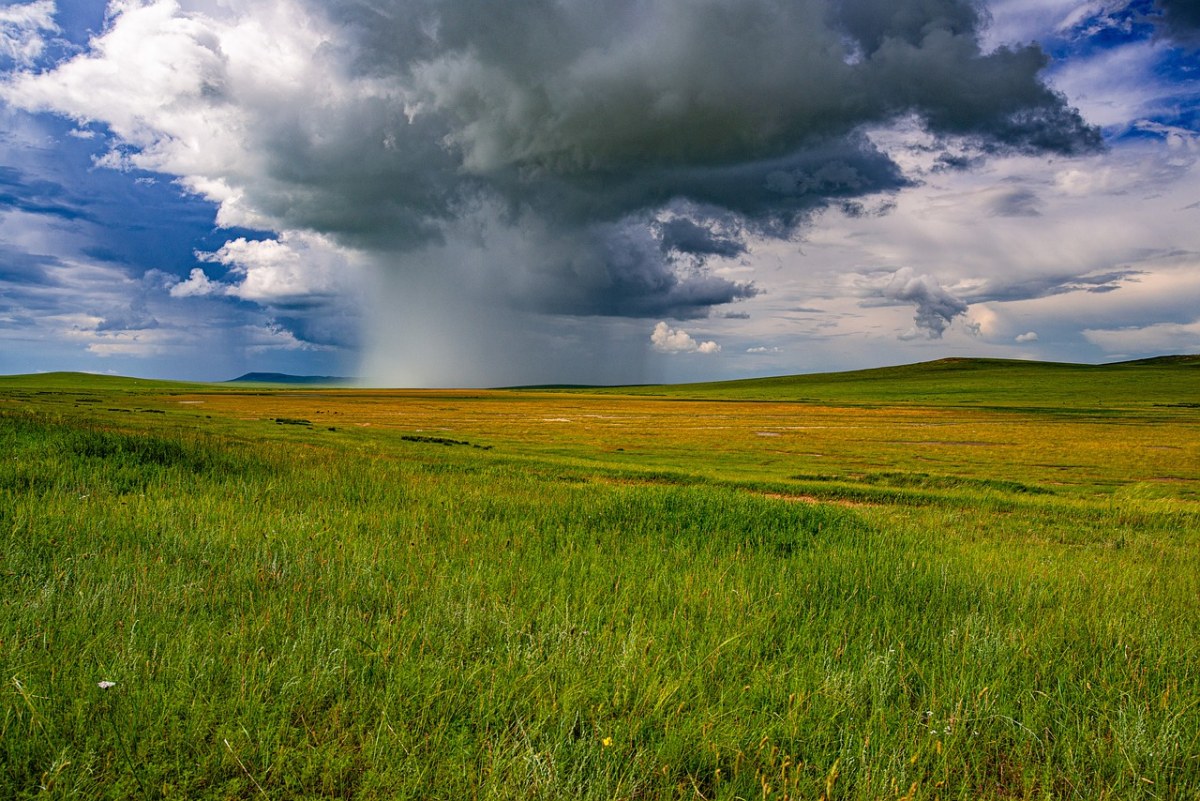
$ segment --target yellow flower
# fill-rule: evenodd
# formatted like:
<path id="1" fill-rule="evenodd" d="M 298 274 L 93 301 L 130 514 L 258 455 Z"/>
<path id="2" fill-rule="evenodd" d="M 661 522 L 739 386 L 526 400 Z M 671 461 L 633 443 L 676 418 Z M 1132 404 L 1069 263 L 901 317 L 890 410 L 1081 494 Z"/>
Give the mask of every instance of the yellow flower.
<path id="1" fill-rule="evenodd" d="M 613 743 L 612 737 L 606 737 L 601 740 L 602 747 L 611 747 Z"/>

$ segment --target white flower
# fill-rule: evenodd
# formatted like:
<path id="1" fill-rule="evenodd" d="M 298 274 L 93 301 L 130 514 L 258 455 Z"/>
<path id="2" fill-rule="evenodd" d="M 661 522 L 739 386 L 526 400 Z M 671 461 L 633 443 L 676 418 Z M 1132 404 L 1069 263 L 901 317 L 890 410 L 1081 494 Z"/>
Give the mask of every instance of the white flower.
<path id="1" fill-rule="evenodd" d="M 105 690 L 116 686 L 116 682 L 106 680 L 98 681 L 98 687 Z"/>

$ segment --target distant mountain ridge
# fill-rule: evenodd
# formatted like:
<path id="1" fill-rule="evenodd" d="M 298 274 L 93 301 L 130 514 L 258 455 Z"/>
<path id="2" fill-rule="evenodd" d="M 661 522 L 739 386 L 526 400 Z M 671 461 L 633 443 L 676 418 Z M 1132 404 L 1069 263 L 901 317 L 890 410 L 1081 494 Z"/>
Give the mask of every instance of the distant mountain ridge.
<path id="1" fill-rule="evenodd" d="M 332 376 L 300 375 L 266 372 L 250 372 L 224 383 L 261 383 L 299 385 L 316 385 L 347 384 L 354 383 L 356 379 L 349 377 Z"/>
<path id="2" fill-rule="evenodd" d="M 621 393 L 656 396 L 671 388 L 672 394 L 695 394 L 707 397 L 845 400 L 847 387 L 860 386 L 853 394 L 863 399 L 906 401 L 940 395 L 979 403 L 1004 396 L 1011 401 L 1021 397 L 1028 404 L 1083 393 L 1102 403 L 1105 394 L 1119 388 L 1105 379 L 1121 379 L 1120 390 L 1149 403 L 1183 404 L 1189 407 L 1200 406 L 1200 354 L 1175 354 L 1094 365 L 1007 359 L 952 357 L 918 363 L 839 372 L 799 374 L 674 385 L 624 385 L 541 384 L 502 387 L 507 390 Z M 49 389 L 126 388 L 139 391 L 177 391 L 235 385 L 314 386 L 359 386 L 362 378 L 253 372 L 222 382 L 195 382 L 60 371 L 0 376 L 0 390 L 22 388 Z"/>

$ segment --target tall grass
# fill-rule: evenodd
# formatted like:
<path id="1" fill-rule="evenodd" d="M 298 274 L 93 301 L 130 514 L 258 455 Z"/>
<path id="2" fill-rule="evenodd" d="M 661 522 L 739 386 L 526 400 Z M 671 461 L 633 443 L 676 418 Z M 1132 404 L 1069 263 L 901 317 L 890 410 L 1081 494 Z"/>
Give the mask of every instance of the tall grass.
<path id="1" fill-rule="evenodd" d="M 378 436 L 341 439 L 287 425 L 256 436 L 217 421 L 201 430 L 88 425 L 73 415 L 0 414 L 0 624 L 0 795 L 6 797 L 163 798 L 1185 798 L 1200 795 L 1200 572 L 1190 518 L 1153 513 L 1153 499 L 1122 498 L 1126 521 L 1038 497 L 1001 507 L 812 504 L 701 479 L 682 484 L 636 480 L 636 475 Z"/>

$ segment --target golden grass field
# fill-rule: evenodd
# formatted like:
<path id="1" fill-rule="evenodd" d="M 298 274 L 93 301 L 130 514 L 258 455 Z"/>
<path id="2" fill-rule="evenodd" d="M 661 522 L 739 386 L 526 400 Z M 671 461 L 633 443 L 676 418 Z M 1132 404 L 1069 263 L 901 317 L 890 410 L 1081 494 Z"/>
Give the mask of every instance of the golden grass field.
<path id="1" fill-rule="evenodd" d="M 875 473 L 915 471 L 951 478 L 1010 479 L 1075 497 L 1106 498 L 1117 489 L 1139 485 L 1143 491 L 1182 502 L 1200 500 L 1200 429 L 1191 417 L 1163 412 L 1114 417 L 1110 415 L 1048 415 L 1039 411 L 924 407 L 864 407 L 782 402 L 630 397 L 502 391 L 328 390 L 278 393 L 226 392 L 173 396 L 166 404 L 247 422 L 287 418 L 309 420 L 314 427 L 427 434 L 501 447 L 505 453 L 577 459 L 611 466 L 669 468 L 706 475 L 753 479 L 817 476 L 849 480 Z"/>

